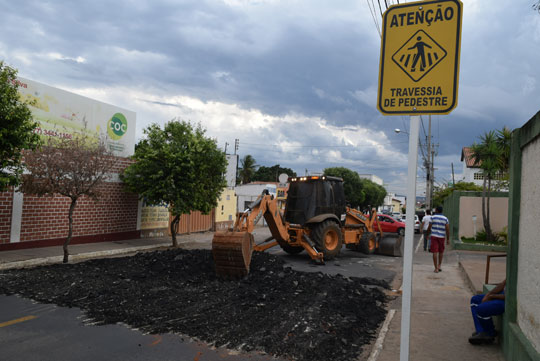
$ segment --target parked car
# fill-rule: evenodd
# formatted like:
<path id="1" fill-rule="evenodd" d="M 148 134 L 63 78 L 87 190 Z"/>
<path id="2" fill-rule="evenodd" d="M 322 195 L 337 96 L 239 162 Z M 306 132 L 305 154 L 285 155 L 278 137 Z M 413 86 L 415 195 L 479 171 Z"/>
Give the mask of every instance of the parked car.
<path id="1" fill-rule="evenodd" d="M 420 221 L 418 215 L 415 214 L 415 218 L 414 229 L 415 233 L 420 233 Z M 402 222 L 406 223 L 406 215 L 403 215 L 401 219 Z"/>
<path id="2" fill-rule="evenodd" d="M 378 220 L 380 225 L 383 232 L 388 233 L 396 233 L 400 235 L 404 235 L 405 229 L 405 223 L 401 222 L 390 216 L 382 214 L 378 214 Z M 375 229 L 377 230 L 377 226 L 375 225 Z"/>

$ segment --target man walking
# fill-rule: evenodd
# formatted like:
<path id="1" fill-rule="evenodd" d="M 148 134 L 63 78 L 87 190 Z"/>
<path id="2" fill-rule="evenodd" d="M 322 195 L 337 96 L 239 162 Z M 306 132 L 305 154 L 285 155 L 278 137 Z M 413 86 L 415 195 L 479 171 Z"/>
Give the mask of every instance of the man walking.
<path id="1" fill-rule="evenodd" d="M 422 220 L 421 227 L 423 234 L 423 238 L 424 242 L 423 243 L 423 247 L 424 251 L 426 251 L 429 244 L 428 239 L 429 241 L 429 236 L 428 229 L 431 222 L 431 210 L 427 209 L 429 210 L 426 210 L 426 213 Z"/>
<path id="2" fill-rule="evenodd" d="M 447 218 L 442 214 L 443 210 L 442 206 L 438 206 L 436 209 L 435 215 L 432 216 L 430 224 L 428 228 L 428 233 L 431 233 L 431 245 L 430 250 L 433 254 L 433 261 L 435 268 L 434 273 L 442 272 L 441 267 L 445 245 L 444 246 L 445 237 L 446 235 L 446 244 L 449 244 L 449 222 Z"/>

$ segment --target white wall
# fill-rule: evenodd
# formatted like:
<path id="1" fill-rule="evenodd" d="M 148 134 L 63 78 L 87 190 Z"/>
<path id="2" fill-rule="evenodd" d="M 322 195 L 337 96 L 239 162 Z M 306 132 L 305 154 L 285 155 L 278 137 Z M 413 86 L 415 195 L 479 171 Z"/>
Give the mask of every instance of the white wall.
<path id="1" fill-rule="evenodd" d="M 464 166 L 463 173 L 463 180 L 466 182 L 471 182 L 479 186 L 483 186 L 483 181 L 482 179 L 476 180 L 474 178 L 474 174 L 482 171 L 478 168 L 471 168 Z"/>
<path id="2" fill-rule="evenodd" d="M 540 250 L 539 224 L 540 216 L 540 141 L 538 137 L 523 149 L 522 158 L 521 193 L 519 231 L 518 271 L 517 284 L 517 320 L 520 328 L 536 350 L 540 353 Z"/>
<path id="3" fill-rule="evenodd" d="M 237 208 L 238 212 L 243 212 L 246 208 L 246 202 L 254 202 L 264 189 L 268 189 L 270 194 L 275 196 L 277 195 L 276 190 L 277 188 L 275 184 L 258 184 L 250 184 L 240 185 L 235 187 L 235 192 L 237 196 Z"/>
<path id="4" fill-rule="evenodd" d="M 236 185 L 237 163 L 238 165 L 238 155 L 234 154 L 230 155 L 231 154 L 227 154 L 226 156 L 228 164 L 227 163 L 227 168 L 225 176 L 227 183 L 227 187 L 230 188 L 234 188 Z"/>
<path id="5" fill-rule="evenodd" d="M 459 229 L 459 238 L 464 237 L 470 238 L 475 236 L 475 230 L 473 216 L 476 216 L 476 232 L 484 230 L 484 227 L 482 213 L 482 197 L 460 197 L 459 202 L 460 202 Z M 501 232 L 503 228 L 508 226 L 508 197 L 490 197 L 490 224 L 493 232 Z"/>

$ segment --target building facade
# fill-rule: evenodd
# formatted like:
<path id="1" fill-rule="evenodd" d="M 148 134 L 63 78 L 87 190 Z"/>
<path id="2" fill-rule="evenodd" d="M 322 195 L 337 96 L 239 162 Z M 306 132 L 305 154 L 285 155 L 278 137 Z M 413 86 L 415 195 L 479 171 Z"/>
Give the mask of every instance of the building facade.
<path id="1" fill-rule="evenodd" d="M 34 118 L 40 124 L 34 131 L 43 138 L 54 137 L 69 138 L 78 133 L 83 132 L 92 137 L 106 136 L 107 145 L 116 158 L 116 165 L 101 189 L 102 197 L 97 202 L 85 196 L 78 200 L 73 217 L 73 243 L 117 240 L 140 237 L 141 220 L 140 203 L 136 194 L 125 192 L 118 175 L 132 162 L 128 157 L 134 153 L 136 117 L 134 112 L 23 78 L 18 78 L 17 83 L 21 99 L 32 102 L 30 109 Z M 0 250 L 63 244 L 68 232 L 68 214 L 70 199 L 61 196 L 41 197 L 22 193 L 12 190 L 0 193 Z"/>

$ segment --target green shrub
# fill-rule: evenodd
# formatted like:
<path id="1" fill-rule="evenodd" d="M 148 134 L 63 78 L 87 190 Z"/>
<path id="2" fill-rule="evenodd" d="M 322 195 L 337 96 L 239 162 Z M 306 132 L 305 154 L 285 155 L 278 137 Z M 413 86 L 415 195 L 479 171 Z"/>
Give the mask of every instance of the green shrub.
<path id="1" fill-rule="evenodd" d="M 505 226 L 502 231 L 497 233 L 498 241 L 500 241 L 502 243 L 507 244 L 508 242 L 508 228 L 509 227 Z"/>
<path id="2" fill-rule="evenodd" d="M 487 234 L 485 230 L 481 230 L 477 232 L 475 236 L 475 240 L 480 243 L 485 243 L 487 239 Z"/>

